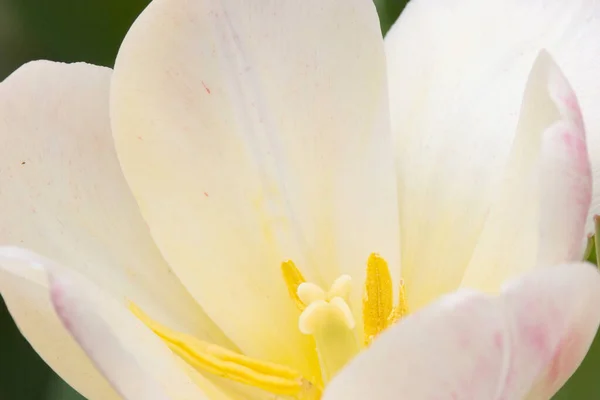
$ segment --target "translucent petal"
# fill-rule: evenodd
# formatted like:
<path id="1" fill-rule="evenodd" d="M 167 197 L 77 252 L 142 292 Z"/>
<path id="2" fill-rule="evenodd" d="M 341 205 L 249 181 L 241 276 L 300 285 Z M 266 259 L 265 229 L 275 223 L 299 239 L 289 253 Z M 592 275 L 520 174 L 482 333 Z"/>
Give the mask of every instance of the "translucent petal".
<path id="1" fill-rule="evenodd" d="M 465 273 L 462 285 L 490 291 L 497 291 L 505 280 L 540 265 L 552 265 L 581 259 L 581 245 L 584 240 L 584 229 L 591 199 L 592 179 L 587 154 L 584 128 L 576 97 L 560 70 L 546 52 L 541 52 L 531 72 L 525 93 L 515 141 L 497 199 L 493 203 L 472 259 Z"/>
<path id="2" fill-rule="evenodd" d="M 586 0 L 563 1 L 507 0 L 413 0 L 386 37 L 392 125 L 399 169 L 398 184 L 401 229 L 403 274 L 407 285 L 407 301 L 412 310 L 432 301 L 439 293 L 453 290 L 459 283 L 472 255 L 492 202 L 496 199 L 516 130 L 523 93 L 531 67 L 540 50 L 545 48 L 553 56 L 577 94 L 586 126 L 588 146 L 594 174 L 600 174 L 600 115 L 597 111 L 600 97 L 600 43 L 597 39 L 600 35 L 600 3 Z M 595 196 L 600 195 L 600 185 L 596 185 Z"/>

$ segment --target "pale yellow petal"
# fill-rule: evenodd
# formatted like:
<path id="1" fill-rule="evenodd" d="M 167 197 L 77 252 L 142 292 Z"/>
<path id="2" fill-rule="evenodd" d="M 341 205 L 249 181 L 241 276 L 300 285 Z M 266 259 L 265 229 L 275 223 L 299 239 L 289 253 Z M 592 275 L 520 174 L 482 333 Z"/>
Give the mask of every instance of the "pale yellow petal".
<path id="1" fill-rule="evenodd" d="M 307 279 L 327 289 L 342 272 L 361 282 L 369 253 L 377 251 L 398 269 L 396 212 L 391 151 L 389 145 L 386 83 L 382 40 L 373 4 L 368 0 L 326 0 L 251 2 L 239 0 L 218 1 L 155 0 L 134 24 L 118 54 L 113 82 L 111 110 L 115 138 L 121 164 L 160 250 L 191 293 L 231 339 L 246 353 L 297 367 L 304 372 L 314 370 L 316 360 L 310 340 L 297 330 L 299 312 L 288 294 L 279 268 L 282 262 L 291 258 Z M 360 284 L 351 295 L 360 305 Z"/>

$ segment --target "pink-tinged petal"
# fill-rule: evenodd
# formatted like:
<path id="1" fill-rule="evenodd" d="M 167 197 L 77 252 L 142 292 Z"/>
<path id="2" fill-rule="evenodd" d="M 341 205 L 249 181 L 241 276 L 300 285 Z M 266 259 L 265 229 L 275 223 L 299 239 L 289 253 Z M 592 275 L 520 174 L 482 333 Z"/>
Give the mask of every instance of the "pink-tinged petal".
<path id="1" fill-rule="evenodd" d="M 575 371 L 580 364 L 592 343 L 600 321 L 600 275 L 595 267 L 589 264 L 573 264 L 540 269 L 507 285 L 503 290 L 502 298 L 512 321 L 512 340 L 513 346 L 509 378 L 522 379 L 528 375 L 533 377 L 533 385 L 528 394 L 527 399 L 550 399 Z"/>
<path id="2" fill-rule="evenodd" d="M 46 295 L 46 302 L 52 304 L 64 326 L 85 352 L 91 361 L 110 383 L 119 395 L 127 400 L 206 400 L 204 395 L 180 365 L 180 361 L 153 332 L 143 325 L 126 307 L 120 300 L 115 298 L 72 269 L 65 267 L 28 251 L 17 248 L 0 247 L 0 273 L 8 273 L 13 277 L 29 283 L 29 294 Z M 89 399 L 104 399 L 103 393 L 88 393 Z M 90 362 L 84 359 L 83 368 Z"/>
<path id="3" fill-rule="evenodd" d="M 105 378 L 100 374 L 80 347 L 64 327 L 54 310 L 49 297 L 49 290 L 45 270 L 36 268 L 23 268 L 15 263 L 8 263 L 0 257 L 0 288 L 4 300 L 19 329 L 42 359 L 61 377 L 76 390 L 90 400 L 119 400 L 119 396 Z M 3 342 L 0 352 L 5 351 Z"/>
<path id="4" fill-rule="evenodd" d="M 502 376 L 505 372 L 505 358 L 509 344 L 505 330 L 503 313 L 496 300 L 483 294 L 467 292 L 459 292 L 445 296 L 435 303 L 404 319 L 384 333 L 365 351 L 349 364 L 326 388 L 323 400 L 357 400 L 372 399 L 383 400 L 410 399 L 428 400 L 449 399 L 494 399 Z"/>
<path id="5" fill-rule="evenodd" d="M 318 366 L 313 343 L 297 330 L 297 311 L 282 279 L 280 265 L 287 259 L 293 260 L 307 279 L 327 288 L 343 272 L 362 282 L 370 252 L 379 252 L 395 270 L 394 279 L 400 279 L 396 198 L 389 121 L 385 58 L 380 27 L 372 0 L 249 1 L 245 0 L 154 0 L 132 26 L 118 54 L 112 83 L 111 118 L 117 152 L 124 172 L 158 247 L 184 285 L 220 328 L 246 353 L 290 365 L 308 374 Z M 361 304 L 361 284 L 352 286 L 352 303 Z M 359 321 L 363 318 L 358 308 L 354 317 Z"/>
<path id="6" fill-rule="evenodd" d="M 431 400 L 447 399 L 460 400 L 485 400 L 547 399 L 565 382 L 579 364 L 588 349 L 600 322 L 600 273 L 590 264 L 571 264 L 535 270 L 512 282 L 497 296 L 461 291 L 446 296 L 420 311 L 407 317 L 379 337 L 372 346 L 350 363 L 327 387 L 323 400 L 377 399 L 382 400 L 408 399 Z"/>
<path id="7" fill-rule="evenodd" d="M 591 198 L 591 175 L 588 162 L 583 124 L 575 96 L 563 74 L 547 52 L 541 51 L 531 71 L 524 95 L 517 132 L 502 184 L 498 188 L 498 195 L 493 204 L 462 282 L 463 286 L 494 292 L 508 279 L 535 267 L 576 261 L 580 259 L 586 219 Z"/>
<path id="8" fill-rule="evenodd" d="M 592 198 L 592 175 L 589 161 L 584 124 L 577 98 L 566 79 L 557 67 L 550 72 L 554 75 L 549 81 L 548 90 L 555 105 L 562 118 L 545 132 L 540 162 L 540 195 L 539 238 L 537 260 L 537 265 L 552 265 L 581 259 L 585 228 Z"/>
<path id="9" fill-rule="evenodd" d="M 66 328 L 88 355 L 99 370 L 108 380 L 119 394 L 127 400 L 166 400 L 167 396 L 161 387 L 141 369 L 133 355 L 121 345 L 107 324 L 96 312 L 94 305 L 90 303 L 87 297 L 92 295 L 87 287 L 85 295 L 81 293 L 82 288 L 70 278 L 50 270 L 49 275 L 51 300 L 58 315 Z"/>
<path id="10" fill-rule="evenodd" d="M 110 129 L 109 108 L 109 90 L 112 73 L 110 69 L 81 63 L 71 64 L 37 61 L 24 65 L 0 83 L 0 197 L 0 244 L 26 247 L 59 263 L 73 268 L 114 296 L 133 300 L 155 318 L 172 327 L 221 344 L 228 344 L 174 275 L 156 247 L 124 178 L 117 158 Z M 53 317 L 48 316 L 48 306 L 27 281 L 8 276 L 0 281 L 0 291 L 21 331 L 44 360 L 64 379 L 87 397 L 95 395 L 109 399 L 110 395 L 105 393 L 106 384 L 91 367 L 87 368 L 79 355 L 72 352 L 76 346 Z"/>
<path id="11" fill-rule="evenodd" d="M 399 171 L 398 180 L 402 249 L 402 273 L 407 285 L 416 287 L 407 293 L 407 300 L 413 309 L 433 300 L 439 293 L 452 290 L 458 285 L 471 257 L 492 204 L 496 199 L 513 143 L 525 86 L 532 66 L 540 50 L 547 49 L 556 61 L 577 94 L 586 128 L 588 148 L 595 180 L 600 180 L 600 43 L 600 2 L 587 0 L 411 0 L 386 38 L 392 131 L 395 138 Z M 600 213 L 600 183 L 594 186 L 594 210 Z M 588 216 L 588 230 L 593 223 Z"/>

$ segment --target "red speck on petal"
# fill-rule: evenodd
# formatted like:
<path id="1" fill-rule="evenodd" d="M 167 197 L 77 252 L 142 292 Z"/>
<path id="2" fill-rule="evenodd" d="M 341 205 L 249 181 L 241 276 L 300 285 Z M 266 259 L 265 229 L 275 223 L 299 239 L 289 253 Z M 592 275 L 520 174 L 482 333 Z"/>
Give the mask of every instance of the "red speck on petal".
<path id="1" fill-rule="evenodd" d="M 205 81 L 201 81 L 201 82 L 207 93 L 207 94 L 211 94 L 211 90 L 208 88 L 204 82 Z"/>
<path id="2" fill-rule="evenodd" d="M 207 197 L 209 197 L 209 194 L 206 192 L 204 192 L 204 195 Z"/>

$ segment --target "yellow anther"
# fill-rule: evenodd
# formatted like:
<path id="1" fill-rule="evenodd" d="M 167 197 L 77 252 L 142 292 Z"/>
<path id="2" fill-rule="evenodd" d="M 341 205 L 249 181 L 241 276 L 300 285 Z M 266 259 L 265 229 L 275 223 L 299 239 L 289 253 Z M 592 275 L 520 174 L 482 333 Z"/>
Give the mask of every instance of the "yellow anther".
<path id="1" fill-rule="evenodd" d="M 302 301 L 298 295 L 298 287 L 306 281 L 302 274 L 299 270 L 291 260 L 286 260 L 281 265 L 282 274 L 290 296 L 294 301 L 299 310 L 302 311 L 306 308 L 306 304 Z"/>
<path id="2" fill-rule="evenodd" d="M 401 280 L 399 290 L 399 302 L 397 306 L 393 310 L 388 319 L 388 326 L 393 324 L 402 318 L 408 315 L 409 311 L 407 303 L 406 298 L 405 286 L 403 281 Z"/>
<path id="3" fill-rule="evenodd" d="M 393 287 L 389 269 L 386 261 L 376 253 L 370 255 L 367 264 L 367 270 L 363 300 L 364 343 L 367 347 L 374 338 L 389 326 L 390 318 L 393 312 Z"/>
<path id="4" fill-rule="evenodd" d="M 167 344 L 169 348 L 191 366 L 202 372 L 207 372 L 245 384 L 256 387 L 275 394 L 293 396 L 299 399 L 320 399 L 321 388 L 306 379 L 299 373 L 291 368 L 274 363 L 250 358 L 228 349 L 198 340 L 192 336 L 174 331 L 153 320 L 134 304 L 130 302 L 129 310 Z"/>

